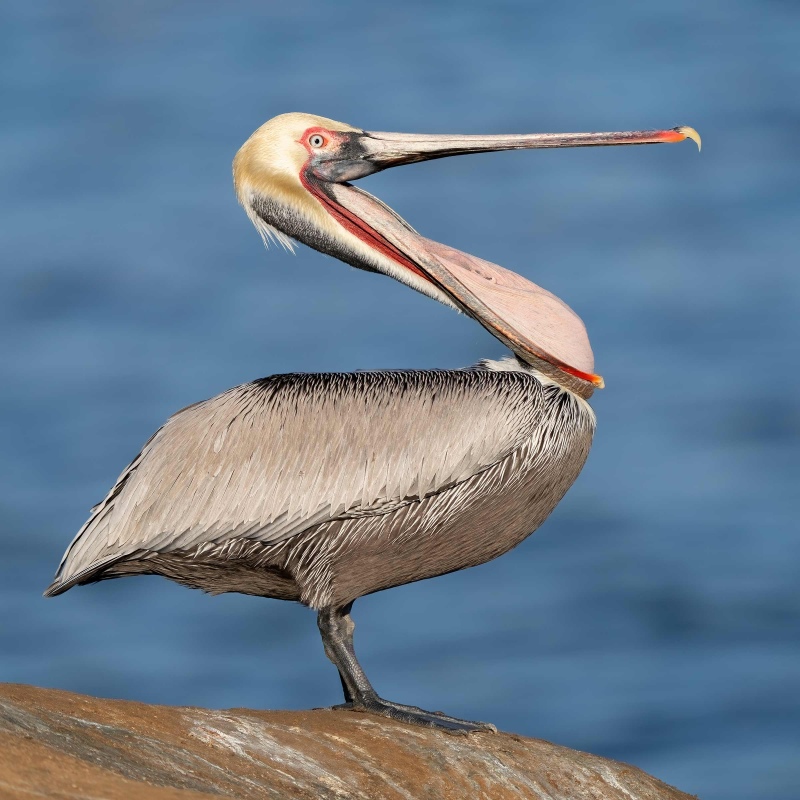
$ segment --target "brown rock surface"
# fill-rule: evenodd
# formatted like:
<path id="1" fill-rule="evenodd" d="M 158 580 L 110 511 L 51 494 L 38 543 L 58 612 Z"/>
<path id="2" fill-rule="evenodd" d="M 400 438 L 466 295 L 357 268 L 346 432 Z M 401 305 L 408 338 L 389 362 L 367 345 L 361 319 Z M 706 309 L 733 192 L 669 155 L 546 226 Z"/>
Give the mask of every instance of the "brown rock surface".
<path id="1" fill-rule="evenodd" d="M 0 684 L 0 798 L 101 798 L 112 800 L 198 800 L 202 798 L 279 798 L 283 800 L 374 799 L 386 800 L 531 798 L 537 800 L 690 800 L 687 795 L 630 766 L 537 740 L 501 733 L 454 736 L 357 713 L 320 710 L 298 712 L 177 708 L 103 699 L 21 685 Z"/>

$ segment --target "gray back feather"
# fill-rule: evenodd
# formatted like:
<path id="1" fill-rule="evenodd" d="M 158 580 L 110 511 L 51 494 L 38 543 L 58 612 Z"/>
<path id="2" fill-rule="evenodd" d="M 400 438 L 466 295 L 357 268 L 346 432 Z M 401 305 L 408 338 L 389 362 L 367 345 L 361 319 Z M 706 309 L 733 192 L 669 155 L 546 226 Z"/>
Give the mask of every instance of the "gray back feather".
<path id="1" fill-rule="evenodd" d="M 275 543 L 331 519 L 381 514 L 453 486 L 499 462 L 533 435 L 541 410 L 542 388 L 536 379 L 525 373 L 473 369 L 450 371 L 402 371 L 281 375 L 245 384 L 175 414 L 149 440 L 73 540 L 60 565 L 54 590 L 105 565 L 143 550 L 165 552 L 241 537 Z"/>

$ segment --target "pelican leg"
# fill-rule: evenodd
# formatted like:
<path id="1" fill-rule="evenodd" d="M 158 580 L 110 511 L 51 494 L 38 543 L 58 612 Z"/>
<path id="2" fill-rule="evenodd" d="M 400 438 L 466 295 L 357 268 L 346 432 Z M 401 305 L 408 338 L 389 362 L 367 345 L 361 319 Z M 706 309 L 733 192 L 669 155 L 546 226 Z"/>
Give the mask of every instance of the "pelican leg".
<path id="1" fill-rule="evenodd" d="M 429 712 L 416 707 L 394 703 L 380 698 L 372 686 L 357 659 L 353 647 L 354 624 L 350 616 L 351 603 L 344 607 L 323 609 L 318 612 L 318 623 L 326 654 L 339 672 L 346 702 L 333 708 L 371 713 L 411 724 L 441 729 L 451 733 L 464 734 L 475 731 L 496 731 L 495 727 L 488 723 L 463 720 L 437 712 Z"/>

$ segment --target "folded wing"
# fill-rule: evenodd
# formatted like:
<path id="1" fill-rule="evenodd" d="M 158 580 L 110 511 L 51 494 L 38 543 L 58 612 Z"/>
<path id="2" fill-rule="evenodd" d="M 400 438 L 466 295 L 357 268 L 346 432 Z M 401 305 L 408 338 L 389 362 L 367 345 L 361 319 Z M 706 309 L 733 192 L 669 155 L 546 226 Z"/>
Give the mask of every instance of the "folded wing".
<path id="1" fill-rule="evenodd" d="M 450 488 L 502 460 L 533 434 L 541 409 L 540 384 L 524 373 L 472 369 L 455 371 L 413 371 L 278 375 L 234 388 L 214 398 L 189 407 L 170 418 L 145 445 L 73 540 L 47 593 L 55 595 L 78 583 L 90 580 L 110 564 L 144 551 L 169 552 L 240 537 L 274 543 L 331 519 L 380 514 Z"/>

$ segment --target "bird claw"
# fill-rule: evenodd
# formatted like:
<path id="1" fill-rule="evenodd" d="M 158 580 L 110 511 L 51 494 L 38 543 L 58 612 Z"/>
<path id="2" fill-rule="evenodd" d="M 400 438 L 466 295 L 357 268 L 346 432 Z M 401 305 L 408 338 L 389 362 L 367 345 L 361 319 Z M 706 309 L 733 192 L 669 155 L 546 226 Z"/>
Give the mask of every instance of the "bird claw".
<path id="1" fill-rule="evenodd" d="M 439 729 L 451 734 L 464 735 L 475 732 L 497 732 L 497 727 L 490 723 L 465 720 L 449 716 L 440 711 L 430 712 L 417 707 L 394 703 L 377 697 L 354 702 L 348 702 L 331 707 L 334 710 L 340 710 L 374 714 L 408 724 Z"/>

